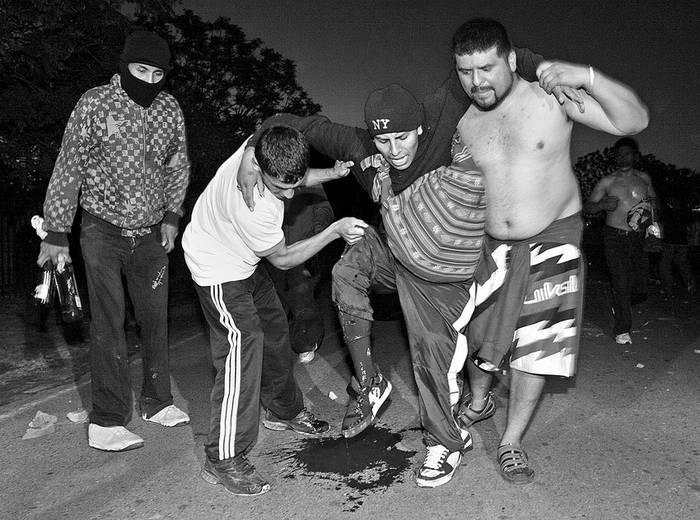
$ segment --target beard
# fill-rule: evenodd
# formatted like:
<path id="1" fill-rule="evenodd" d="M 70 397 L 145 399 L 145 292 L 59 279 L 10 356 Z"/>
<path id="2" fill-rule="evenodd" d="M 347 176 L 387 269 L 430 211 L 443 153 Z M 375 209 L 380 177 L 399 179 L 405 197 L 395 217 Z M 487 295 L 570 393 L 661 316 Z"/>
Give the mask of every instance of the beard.
<path id="1" fill-rule="evenodd" d="M 509 94 L 511 92 L 514 82 L 511 80 L 504 91 L 502 93 L 498 94 L 494 88 L 490 87 L 483 88 L 479 87 L 472 87 L 470 90 L 470 98 L 472 99 L 472 103 L 481 111 L 491 111 L 498 107 Z M 493 92 L 493 102 L 488 102 L 480 101 L 472 95 L 479 92 L 487 92 L 489 91 Z"/>

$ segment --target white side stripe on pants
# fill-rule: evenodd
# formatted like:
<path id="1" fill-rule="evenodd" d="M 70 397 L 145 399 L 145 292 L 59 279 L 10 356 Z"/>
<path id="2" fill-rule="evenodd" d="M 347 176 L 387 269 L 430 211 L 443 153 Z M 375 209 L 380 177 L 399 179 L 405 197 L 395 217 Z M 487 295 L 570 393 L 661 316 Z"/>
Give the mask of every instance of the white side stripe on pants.
<path id="1" fill-rule="evenodd" d="M 220 416 L 219 459 L 227 459 L 235 456 L 235 437 L 237 422 L 238 401 L 240 394 L 241 361 L 240 357 L 241 341 L 240 332 L 235 325 L 233 318 L 226 307 L 223 298 L 223 290 L 221 284 L 210 286 L 210 296 L 214 305 L 219 313 L 219 321 L 228 331 L 229 352 L 225 362 L 224 385 L 224 392 Z"/>

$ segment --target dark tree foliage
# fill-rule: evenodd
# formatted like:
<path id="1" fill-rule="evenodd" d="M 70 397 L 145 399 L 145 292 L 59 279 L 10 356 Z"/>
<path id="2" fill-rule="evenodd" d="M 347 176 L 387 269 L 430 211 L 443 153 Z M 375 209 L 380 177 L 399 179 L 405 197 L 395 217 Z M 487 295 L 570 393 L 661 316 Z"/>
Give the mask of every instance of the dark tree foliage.
<path id="1" fill-rule="evenodd" d="M 265 117 L 282 110 L 308 116 L 320 109 L 296 82 L 294 63 L 255 39 L 247 40 L 242 30 L 225 18 L 207 23 L 190 11 L 175 15 L 176 0 L 145 0 L 137 2 L 118 0 L 5 0 L 0 6 L 0 115 L 0 192 L 4 197 L 35 192 L 35 196 L 42 196 L 57 154 L 66 122 L 79 97 L 89 88 L 106 83 L 117 70 L 118 58 L 126 35 L 137 27 L 153 29 L 170 42 L 175 66 L 168 76 L 168 90 L 176 96 L 185 114 L 193 172 L 193 193 L 197 193 L 213 174 L 217 167 Z"/>
<path id="2" fill-rule="evenodd" d="M 260 39 L 247 40 L 242 30 L 224 17 L 211 22 L 204 21 L 191 11 L 187 10 L 167 20 L 144 17 L 137 18 L 139 23 L 167 36 L 170 41 L 175 67 L 169 77 L 169 90 L 176 96 L 185 113 L 193 172 L 193 195 L 214 174 L 216 169 L 266 117 L 282 112 L 290 112 L 299 115 L 308 115 L 318 112 L 320 108 L 297 83 L 294 63 L 273 50 L 263 47 Z"/>
<path id="3" fill-rule="evenodd" d="M 113 69 L 115 54 L 128 23 L 117 8 L 121 2 L 65 0 L 5 0 L 0 8 L 0 136 L 0 190 L 7 195 L 26 192 L 45 183 L 50 173 L 69 114 L 80 95 L 88 88 L 106 82 Z"/>

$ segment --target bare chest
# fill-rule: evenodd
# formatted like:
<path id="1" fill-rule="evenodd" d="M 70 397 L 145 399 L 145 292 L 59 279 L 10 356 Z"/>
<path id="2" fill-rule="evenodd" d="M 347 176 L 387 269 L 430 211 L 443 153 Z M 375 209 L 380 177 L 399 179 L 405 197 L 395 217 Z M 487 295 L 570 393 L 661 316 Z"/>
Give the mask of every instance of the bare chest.
<path id="1" fill-rule="evenodd" d="M 635 175 L 628 177 L 619 177 L 612 182 L 607 190 L 608 194 L 616 197 L 624 204 L 630 207 L 649 196 L 649 189 L 647 183 L 637 176 Z"/>
<path id="2" fill-rule="evenodd" d="M 531 97 L 524 103 L 514 103 L 489 112 L 483 112 L 471 107 L 463 117 L 458 127 L 462 139 L 471 152 L 476 164 L 488 175 L 506 171 L 503 168 L 521 161 L 530 161 L 534 159 L 536 163 L 546 162 L 550 156 L 560 154 L 563 146 L 569 140 L 569 132 L 565 130 L 566 123 L 558 106 L 552 106 L 551 100 L 545 98 Z M 551 130 L 556 128 L 562 128 L 561 132 Z"/>

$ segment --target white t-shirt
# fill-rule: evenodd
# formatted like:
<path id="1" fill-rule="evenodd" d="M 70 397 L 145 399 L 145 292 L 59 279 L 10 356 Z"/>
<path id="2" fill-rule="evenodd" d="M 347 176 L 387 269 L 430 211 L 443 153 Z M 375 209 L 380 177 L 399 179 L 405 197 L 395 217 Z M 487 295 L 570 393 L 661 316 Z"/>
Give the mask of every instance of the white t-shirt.
<path id="1" fill-rule="evenodd" d="M 237 173 L 247 141 L 220 166 L 214 177 L 199 197 L 193 209 L 191 221 L 186 227 L 182 240 L 186 263 L 195 282 L 202 287 L 245 279 L 252 275 L 261 257 L 273 251 L 285 241 L 282 228 L 284 213 L 284 203 L 267 190 L 262 198 L 255 189 L 255 209 L 252 213 L 246 205 L 241 192 L 237 187 Z"/>

